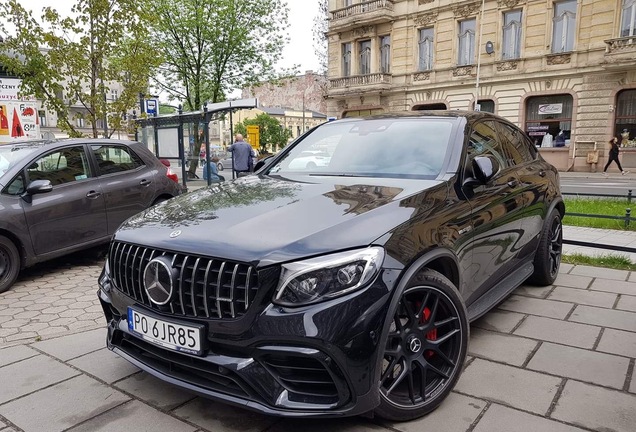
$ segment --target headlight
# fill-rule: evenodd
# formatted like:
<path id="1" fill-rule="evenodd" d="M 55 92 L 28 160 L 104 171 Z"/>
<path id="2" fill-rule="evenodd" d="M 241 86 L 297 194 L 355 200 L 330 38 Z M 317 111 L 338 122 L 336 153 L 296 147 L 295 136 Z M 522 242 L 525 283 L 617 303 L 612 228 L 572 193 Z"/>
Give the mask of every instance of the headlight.
<path id="1" fill-rule="evenodd" d="M 110 274 L 109 261 L 107 256 L 104 266 L 98 279 L 98 285 L 106 292 L 110 291 Z"/>
<path id="2" fill-rule="evenodd" d="M 377 275 L 384 259 L 384 249 L 379 247 L 372 247 L 359 250 L 343 252 L 282 265 L 281 275 L 274 299 L 275 304 L 290 306 L 304 305 L 321 301 L 348 293 L 366 285 Z"/>

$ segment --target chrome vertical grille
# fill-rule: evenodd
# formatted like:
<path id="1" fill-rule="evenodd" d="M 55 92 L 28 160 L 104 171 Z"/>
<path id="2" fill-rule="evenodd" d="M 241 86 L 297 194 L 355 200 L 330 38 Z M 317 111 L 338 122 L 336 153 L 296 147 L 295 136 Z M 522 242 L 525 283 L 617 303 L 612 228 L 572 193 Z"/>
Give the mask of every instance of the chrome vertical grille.
<path id="1" fill-rule="evenodd" d="M 258 282 L 256 273 L 251 266 L 202 256 L 188 255 L 152 249 L 121 242 L 112 242 L 109 252 L 109 262 L 112 280 L 116 289 L 140 303 L 155 310 L 180 316 L 225 319 L 239 318 L 246 313 L 254 299 L 258 288 Z M 167 256 L 179 275 L 171 301 L 161 307 L 150 302 L 144 288 L 144 271 L 149 261 L 158 256 Z"/>

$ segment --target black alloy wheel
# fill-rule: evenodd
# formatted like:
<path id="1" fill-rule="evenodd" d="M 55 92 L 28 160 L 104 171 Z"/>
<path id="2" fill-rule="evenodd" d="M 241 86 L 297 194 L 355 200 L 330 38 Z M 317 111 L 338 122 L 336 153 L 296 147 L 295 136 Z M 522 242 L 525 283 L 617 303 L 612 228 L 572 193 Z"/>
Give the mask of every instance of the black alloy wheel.
<path id="1" fill-rule="evenodd" d="M 380 382 L 381 403 L 375 413 L 386 419 L 402 421 L 414 419 L 434 410 L 443 400 L 452 389 L 460 374 L 466 355 L 469 331 L 465 308 L 456 289 L 449 280 L 442 275 L 432 270 L 426 270 L 403 292 L 389 328 L 382 364 Z"/>
<path id="2" fill-rule="evenodd" d="M 4 236 L 0 236 L 0 293 L 8 290 L 14 283 L 18 275 L 20 268 L 20 257 L 17 249 L 12 241 Z"/>
<path id="3" fill-rule="evenodd" d="M 561 218 L 560 214 L 555 208 L 546 219 L 537 250 L 534 262 L 535 270 L 528 280 L 528 282 L 536 285 L 543 286 L 551 285 L 557 278 L 562 257 L 563 235 Z"/>

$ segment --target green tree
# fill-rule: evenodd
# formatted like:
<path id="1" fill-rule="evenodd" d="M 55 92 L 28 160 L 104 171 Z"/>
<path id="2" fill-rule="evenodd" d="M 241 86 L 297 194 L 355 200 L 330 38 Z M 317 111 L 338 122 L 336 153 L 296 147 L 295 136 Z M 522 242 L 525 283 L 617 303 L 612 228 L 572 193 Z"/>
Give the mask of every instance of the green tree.
<path id="1" fill-rule="evenodd" d="M 259 81 L 272 79 L 279 76 L 273 67 L 281 57 L 283 48 L 287 41 L 288 9 L 282 0 L 145 0 L 157 19 L 154 25 L 153 35 L 164 60 L 154 83 L 160 89 L 166 91 L 169 97 L 183 102 L 185 111 L 200 110 L 205 101 L 212 103 L 223 101 L 232 90 L 246 87 Z"/>
<path id="2" fill-rule="evenodd" d="M 283 125 L 275 118 L 266 113 L 261 113 L 256 118 L 243 120 L 244 122 L 236 124 L 234 128 L 234 132 L 247 136 L 247 126 L 251 125 L 255 125 L 259 126 L 259 133 L 260 137 L 259 144 L 261 152 L 267 152 L 269 147 L 274 151 L 281 149 L 287 144 L 292 135 L 291 131 L 283 127 Z"/>
<path id="3" fill-rule="evenodd" d="M 321 73 L 326 74 L 328 63 L 328 39 L 327 35 L 328 29 L 328 17 L 329 11 L 328 0 L 318 0 L 318 14 L 314 17 L 313 32 L 314 49 L 320 65 Z"/>
<path id="4" fill-rule="evenodd" d="M 274 79 L 278 75 L 273 67 L 282 56 L 283 47 L 287 41 L 288 9 L 282 0 L 145 0 L 149 10 L 153 11 L 157 19 L 153 29 L 153 38 L 157 43 L 164 61 L 153 83 L 158 89 L 167 92 L 169 100 L 177 100 L 183 103 L 185 112 L 200 110 L 204 102 L 214 103 L 223 101 L 232 90 L 246 87 L 260 80 Z M 194 155 L 201 144 L 201 135 L 196 124 L 195 142 L 190 151 Z M 189 170 L 193 175 L 197 165 L 197 158 L 191 158 Z"/>
<path id="5" fill-rule="evenodd" d="M 83 107 L 81 116 L 91 124 L 93 137 L 99 136 L 102 131 L 98 129 L 97 121 L 106 118 L 113 127 L 109 130 L 109 135 L 123 127 L 125 113 L 136 106 L 138 92 L 146 90 L 150 74 L 161 60 L 148 43 L 147 21 L 150 17 L 136 0 L 77 0 L 72 8 L 70 17 L 63 17 L 54 8 L 43 8 L 42 25 L 16 0 L 7 0 L 0 3 L 0 33 L 5 41 L 0 46 L 0 62 L 8 72 L 22 78 L 21 93 L 43 100 L 45 106 L 58 114 L 58 127 L 72 136 L 81 136 L 69 115 L 69 107 Z M 122 89 L 115 100 L 109 100 L 110 88 L 116 83 L 122 84 Z"/>

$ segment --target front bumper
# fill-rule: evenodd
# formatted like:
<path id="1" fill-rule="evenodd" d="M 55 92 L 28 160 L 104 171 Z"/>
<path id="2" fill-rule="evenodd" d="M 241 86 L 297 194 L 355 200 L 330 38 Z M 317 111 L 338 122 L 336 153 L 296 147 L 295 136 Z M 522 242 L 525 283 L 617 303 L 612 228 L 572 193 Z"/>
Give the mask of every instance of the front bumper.
<path id="1" fill-rule="evenodd" d="M 377 388 L 379 360 L 382 353 L 380 338 L 397 272 L 393 270 L 384 270 L 375 282 L 363 290 L 323 303 L 302 308 L 283 308 L 272 305 L 269 300 L 254 304 L 249 313 L 237 320 L 203 320 L 165 315 L 167 319 L 193 324 L 204 324 L 206 328 L 204 350 L 201 356 L 172 351 L 144 340 L 130 332 L 127 321 L 127 306 L 145 307 L 112 286 L 106 274 L 101 277 L 98 295 L 108 323 L 107 347 L 143 370 L 165 381 L 203 396 L 268 414 L 291 417 L 330 417 L 358 415 L 373 410 L 380 402 Z M 263 299 L 272 298 L 266 294 Z"/>

